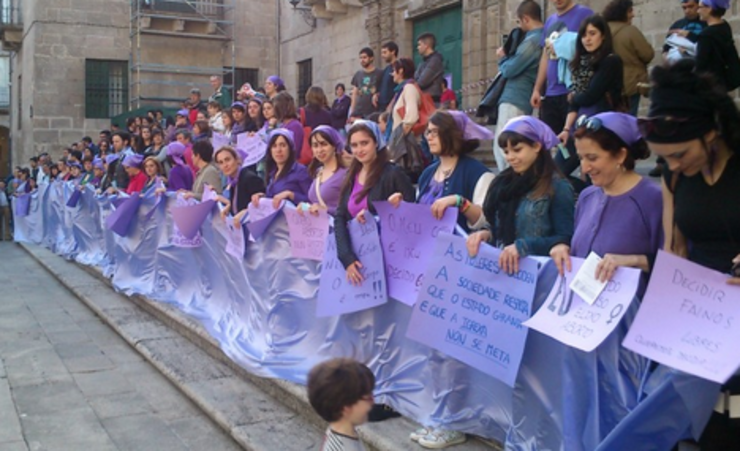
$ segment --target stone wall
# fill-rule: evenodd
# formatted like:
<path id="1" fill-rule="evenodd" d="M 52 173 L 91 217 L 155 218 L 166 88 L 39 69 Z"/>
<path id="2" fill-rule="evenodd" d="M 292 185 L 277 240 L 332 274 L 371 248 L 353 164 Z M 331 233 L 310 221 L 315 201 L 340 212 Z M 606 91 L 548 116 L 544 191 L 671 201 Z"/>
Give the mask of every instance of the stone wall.
<path id="1" fill-rule="evenodd" d="M 85 119 L 85 59 L 129 60 L 131 48 L 129 35 L 130 13 L 130 0 L 30 0 L 24 2 L 24 38 L 21 50 L 13 56 L 12 118 L 13 161 L 24 162 L 31 156 L 45 151 L 60 156 L 61 149 L 87 135 L 96 139 L 100 130 L 109 127 L 109 119 Z M 277 25 L 277 1 L 239 1 L 232 18 L 236 24 L 235 54 L 237 67 L 259 68 L 262 76 L 276 71 L 278 64 Z M 221 67 L 223 61 L 231 63 L 231 46 L 212 40 L 162 36 L 142 36 L 143 60 L 150 63 L 206 67 Z M 143 89 L 146 96 L 186 98 L 190 89 L 186 86 L 148 85 Z M 206 98 L 209 92 L 208 76 L 146 74 L 150 78 L 158 78 L 200 86 Z M 22 98 L 22 107 L 18 108 L 18 95 Z M 20 75 L 23 83 L 17 83 Z"/>

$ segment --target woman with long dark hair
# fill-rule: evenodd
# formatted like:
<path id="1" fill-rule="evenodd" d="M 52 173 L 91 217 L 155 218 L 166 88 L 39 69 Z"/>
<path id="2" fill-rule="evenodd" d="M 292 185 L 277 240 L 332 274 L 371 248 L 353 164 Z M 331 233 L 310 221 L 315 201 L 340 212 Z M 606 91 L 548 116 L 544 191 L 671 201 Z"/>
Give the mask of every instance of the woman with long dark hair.
<path id="1" fill-rule="evenodd" d="M 578 32 L 575 55 L 570 65 L 573 83 L 569 97 L 569 112 L 562 130 L 558 137 L 564 145 L 570 142 L 573 127 L 578 116 L 583 115 L 589 116 L 603 112 L 626 110 L 622 95 L 623 83 L 623 64 L 621 58 L 614 53 L 610 28 L 605 19 L 597 14 L 584 20 Z M 558 152 L 555 157 L 556 165 L 567 177 L 579 166 L 579 160 L 573 151 L 572 140 L 569 147 L 571 152 Z M 579 192 L 584 185 L 576 183 Z"/>
<path id="2" fill-rule="evenodd" d="M 314 129 L 309 138 L 313 153 L 313 158 L 308 167 L 309 174 L 313 180 L 308 192 L 308 202 L 300 205 L 299 211 L 308 211 L 316 215 L 320 209 L 327 210 L 329 214 L 335 214 L 339 202 L 340 190 L 347 171 L 344 165 L 341 155 L 344 148 L 344 141 L 339 132 L 329 125 L 320 125 Z"/>
<path id="3" fill-rule="evenodd" d="M 289 130 L 281 129 L 276 129 L 270 135 L 267 154 L 265 158 L 265 179 L 266 189 L 264 193 L 257 193 L 252 196 L 252 201 L 256 207 L 261 197 L 272 198 L 275 208 L 284 200 L 291 200 L 295 205 L 308 200 L 308 190 L 312 181 L 305 166 L 297 162 L 296 145 L 292 134 Z"/>
<path id="4" fill-rule="evenodd" d="M 499 174 L 492 182 L 483 205 L 483 210 L 488 224 L 487 229 L 471 234 L 468 239 L 468 250 L 471 256 L 477 255 L 480 243 L 484 241 L 502 249 L 499 261 L 501 268 L 508 273 L 517 273 L 519 258 L 531 255 L 547 256 L 556 244 L 570 244 L 574 227 L 574 194 L 571 186 L 560 174 L 550 154 L 551 149 L 558 145 L 558 138 L 547 125 L 538 119 L 527 116 L 520 116 L 509 121 L 497 139 L 511 166 Z"/>
<path id="5" fill-rule="evenodd" d="M 262 129 L 265 123 L 265 119 L 262 113 L 262 105 L 263 103 L 261 99 L 257 97 L 252 97 L 247 103 L 247 114 L 249 119 L 249 123 L 247 128 L 247 132 L 251 133 L 255 133 Z"/>
<path id="6" fill-rule="evenodd" d="M 273 105 L 278 128 L 286 129 L 292 132 L 294 142 L 297 146 L 301 146 L 296 149 L 300 152 L 304 139 L 304 129 L 298 117 L 298 111 L 293 97 L 288 92 L 281 92 L 272 99 Z"/>

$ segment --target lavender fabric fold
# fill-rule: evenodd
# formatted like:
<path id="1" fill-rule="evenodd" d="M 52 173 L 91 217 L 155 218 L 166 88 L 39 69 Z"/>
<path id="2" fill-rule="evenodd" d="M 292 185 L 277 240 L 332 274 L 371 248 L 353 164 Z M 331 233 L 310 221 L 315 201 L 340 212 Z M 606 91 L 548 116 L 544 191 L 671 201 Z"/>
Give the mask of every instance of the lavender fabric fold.
<path id="1" fill-rule="evenodd" d="M 212 210 L 215 204 L 214 200 L 209 200 L 198 204 L 176 207 L 172 207 L 171 212 L 173 220 L 182 235 L 189 239 L 193 239 L 197 234 L 200 228 Z"/>
<path id="2" fill-rule="evenodd" d="M 141 202 L 141 196 L 136 195 L 124 199 L 110 215 L 106 219 L 106 227 L 115 233 L 122 237 L 127 236 L 131 224 L 136 215 L 139 206 Z"/>

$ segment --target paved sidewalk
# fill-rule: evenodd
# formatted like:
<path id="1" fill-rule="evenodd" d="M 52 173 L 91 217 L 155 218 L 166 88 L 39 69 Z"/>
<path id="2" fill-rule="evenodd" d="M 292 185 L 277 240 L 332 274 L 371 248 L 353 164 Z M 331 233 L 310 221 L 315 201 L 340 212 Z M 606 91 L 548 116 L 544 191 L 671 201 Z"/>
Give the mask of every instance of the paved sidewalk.
<path id="1" fill-rule="evenodd" d="M 0 242 L 0 451 L 35 450 L 63 451 L 148 450 L 240 450 L 234 441 L 211 421 L 113 331 L 104 324 L 71 293 L 54 279 L 24 251 L 12 243 Z"/>

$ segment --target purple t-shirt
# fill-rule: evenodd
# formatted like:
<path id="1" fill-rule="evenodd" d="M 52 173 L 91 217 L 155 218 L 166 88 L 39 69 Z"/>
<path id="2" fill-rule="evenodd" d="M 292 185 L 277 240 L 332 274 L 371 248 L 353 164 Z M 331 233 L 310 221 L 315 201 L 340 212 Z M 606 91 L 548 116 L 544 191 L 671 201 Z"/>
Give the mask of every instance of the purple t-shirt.
<path id="1" fill-rule="evenodd" d="M 557 13 L 550 16 L 545 23 L 540 45 L 544 48 L 546 39 L 555 31 L 563 30 L 565 28 L 569 31 L 574 32 L 578 31 L 583 20 L 595 14 L 590 8 L 580 5 L 576 5 L 560 17 Z M 569 94 L 565 85 L 558 83 L 558 60 L 554 60 L 550 59 L 548 65 L 545 97 Z"/>
<path id="2" fill-rule="evenodd" d="M 293 192 L 294 196 L 293 203 L 297 204 L 308 200 L 307 193 L 311 183 L 311 179 L 305 166 L 298 163 L 294 163 L 291 169 L 286 175 L 275 181 L 275 171 L 271 173 L 269 178 L 270 182 L 267 186 L 266 191 L 266 197 L 271 198 L 280 193 L 287 190 Z"/>
<path id="3" fill-rule="evenodd" d="M 636 186 L 626 193 L 618 196 L 607 196 L 600 187 L 592 186 L 587 188 L 580 194 L 575 213 L 575 229 L 571 244 L 571 256 L 585 258 L 592 251 L 603 257 L 607 253 L 626 255 L 655 255 L 662 244 L 663 239 L 662 222 L 662 210 L 663 204 L 660 186 L 644 177 Z M 638 295 L 641 297 L 646 287 L 647 275 L 643 274 Z"/>
<path id="4" fill-rule="evenodd" d="M 340 168 L 320 185 L 319 189 L 323 202 L 326 206 L 329 214 L 335 214 L 340 198 L 340 190 L 346 174 L 346 168 Z M 311 204 L 319 204 L 321 203 L 315 190 L 318 177 L 313 180 L 308 192 L 308 199 Z"/>
<path id="5" fill-rule="evenodd" d="M 359 182 L 359 173 L 355 178 L 352 191 L 349 198 L 348 203 L 348 210 L 351 216 L 355 218 L 361 210 L 368 208 L 367 197 L 366 195 L 361 201 L 357 202 L 357 198 L 359 197 L 359 192 L 363 189 L 364 185 Z"/>

